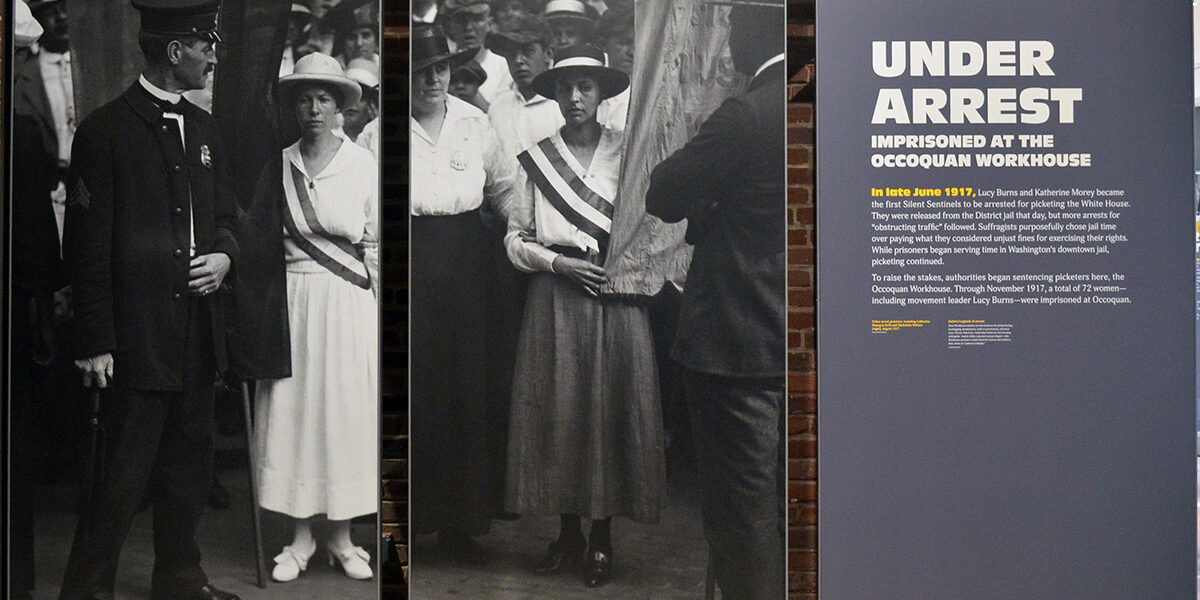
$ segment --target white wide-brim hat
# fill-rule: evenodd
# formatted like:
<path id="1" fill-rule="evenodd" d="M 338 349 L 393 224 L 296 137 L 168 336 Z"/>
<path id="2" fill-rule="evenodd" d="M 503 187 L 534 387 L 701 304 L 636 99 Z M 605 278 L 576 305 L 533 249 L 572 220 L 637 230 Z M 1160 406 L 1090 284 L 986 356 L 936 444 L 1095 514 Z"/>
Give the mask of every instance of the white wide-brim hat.
<path id="1" fill-rule="evenodd" d="M 379 65 L 370 59 L 360 57 L 350 60 L 345 71 L 345 75 L 349 78 L 368 88 L 378 88 L 380 81 L 380 76 Z"/>
<path id="2" fill-rule="evenodd" d="M 343 107 L 357 103 L 361 97 L 361 89 L 358 82 L 346 77 L 341 66 L 335 58 L 325 54 L 315 52 L 307 55 L 296 62 L 293 73 L 280 78 L 278 82 L 278 98 L 287 98 L 292 92 L 296 85 L 307 83 L 319 83 L 333 86 L 341 91 L 343 95 Z"/>
<path id="3" fill-rule="evenodd" d="M 43 28 L 33 16 L 30 8 L 23 2 L 18 0 L 14 3 L 13 40 L 15 47 L 26 48 L 34 44 L 44 32 Z"/>

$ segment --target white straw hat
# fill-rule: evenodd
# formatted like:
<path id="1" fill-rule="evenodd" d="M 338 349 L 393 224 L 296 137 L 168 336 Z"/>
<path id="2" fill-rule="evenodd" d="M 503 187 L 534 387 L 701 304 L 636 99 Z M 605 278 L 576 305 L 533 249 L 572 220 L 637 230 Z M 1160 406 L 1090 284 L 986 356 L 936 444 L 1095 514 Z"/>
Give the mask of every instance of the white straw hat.
<path id="1" fill-rule="evenodd" d="M 341 65 L 332 56 L 315 52 L 307 55 L 296 62 L 294 72 L 279 79 L 278 84 L 279 98 L 286 98 L 297 84 L 308 83 L 321 83 L 333 86 L 340 90 L 343 96 L 343 106 L 350 105 L 357 103 L 361 96 L 361 89 L 359 83 L 345 76 Z"/>
<path id="2" fill-rule="evenodd" d="M 15 47 L 26 48 L 34 44 L 40 37 L 44 31 L 42 27 L 33 16 L 31 10 L 24 2 L 17 0 L 14 4 L 15 13 L 14 15 L 13 40 Z"/>
<path id="3" fill-rule="evenodd" d="M 379 65 L 372 60 L 362 57 L 353 59 L 349 62 L 345 71 L 345 75 L 349 78 L 368 88 L 378 88 L 380 81 L 380 74 Z"/>

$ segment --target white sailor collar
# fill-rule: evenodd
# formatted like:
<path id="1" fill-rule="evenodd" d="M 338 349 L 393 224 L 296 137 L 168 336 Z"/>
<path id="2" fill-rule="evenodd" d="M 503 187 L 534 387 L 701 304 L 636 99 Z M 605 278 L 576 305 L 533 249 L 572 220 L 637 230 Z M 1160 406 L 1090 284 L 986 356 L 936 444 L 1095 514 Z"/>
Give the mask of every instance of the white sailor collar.
<path id="1" fill-rule="evenodd" d="M 296 142 L 284 150 L 284 154 L 292 165 L 296 166 L 307 179 L 315 181 L 340 174 L 355 164 L 355 153 L 360 150 L 368 152 L 345 137 L 338 137 L 341 143 L 333 158 L 320 172 L 314 175 L 307 172 L 299 149 L 300 141 Z"/>

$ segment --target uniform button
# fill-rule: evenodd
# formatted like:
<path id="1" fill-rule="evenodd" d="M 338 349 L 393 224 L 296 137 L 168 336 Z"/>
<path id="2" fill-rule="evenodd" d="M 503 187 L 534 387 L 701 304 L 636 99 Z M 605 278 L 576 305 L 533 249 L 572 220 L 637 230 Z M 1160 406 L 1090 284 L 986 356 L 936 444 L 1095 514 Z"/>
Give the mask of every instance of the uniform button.
<path id="1" fill-rule="evenodd" d="M 174 252 L 174 256 L 179 257 L 183 255 L 183 253 L 182 249 L 181 249 L 176 248 Z"/>
<path id="2" fill-rule="evenodd" d="M 169 131 L 168 126 L 166 125 L 162 125 L 161 127 L 161 131 L 165 133 Z"/>
<path id="3" fill-rule="evenodd" d="M 182 169 L 182 165 L 178 165 L 178 164 L 174 166 L 174 171 L 176 172 L 180 172 Z"/>
<path id="4" fill-rule="evenodd" d="M 183 209 L 180 207 L 175 207 L 172 212 L 176 215 L 180 215 L 183 213 Z"/>
<path id="5" fill-rule="evenodd" d="M 173 295 L 173 299 L 176 300 L 177 300 L 181 299 L 182 295 L 181 293 L 174 293 Z"/>

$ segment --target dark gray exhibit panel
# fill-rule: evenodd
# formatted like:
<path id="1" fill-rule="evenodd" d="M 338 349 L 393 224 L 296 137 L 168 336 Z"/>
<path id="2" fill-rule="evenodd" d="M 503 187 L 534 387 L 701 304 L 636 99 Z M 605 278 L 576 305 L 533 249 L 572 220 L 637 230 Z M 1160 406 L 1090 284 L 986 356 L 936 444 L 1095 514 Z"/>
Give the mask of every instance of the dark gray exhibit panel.
<path id="1" fill-rule="evenodd" d="M 967 599 L 1196 600 L 1197 532 L 1191 6 L 1190 2 L 1064 1 L 965 2 L 944 0 L 877 2 L 838 0 L 817 5 L 818 70 L 817 131 L 817 246 L 819 592 L 822 600 Z"/>

